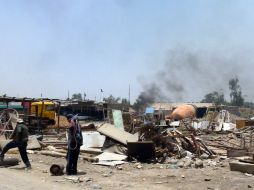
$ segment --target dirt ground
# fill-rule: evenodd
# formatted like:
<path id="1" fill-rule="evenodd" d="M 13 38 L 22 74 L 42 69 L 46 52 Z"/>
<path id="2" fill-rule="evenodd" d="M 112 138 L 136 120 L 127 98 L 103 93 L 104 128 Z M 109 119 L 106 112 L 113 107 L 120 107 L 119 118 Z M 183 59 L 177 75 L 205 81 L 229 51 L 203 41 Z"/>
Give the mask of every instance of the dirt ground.
<path id="1" fill-rule="evenodd" d="M 185 190 L 193 189 L 200 190 L 208 189 L 213 190 L 235 190 L 254 189 L 254 176 L 245 174 L 238 172 L 231 172 L 227 163 L 211 167 L 207 167 L 198 169 L 193 168 L 187 169 L 174 169 L 168 164 L 142 164 L 140 169 L 137 167 L 138 163 L 129 163 L 116 167 L 112 167 L 93 165 L 89 162 L 79 161 L 78 168 L 80 173 L 76 176 L 69 176 L 65 175 L 59 176 L 51 176 L 49 171 L 50 165 L 54 163 L 61 164 L 65 164 L 66 162 L 64 158 L 57 158 L 33 154 L 29 154 L 33 169 L 28 171 L 24 170 L 22 162 L 17 166 L 6 168 L 0 168 L 1 172 L 1 178 L 0 189 L 7 190 L 14 190 L 19 189 L 34 190 L 55 189 L 53 190 L 86 189 L 119 189 L 123 190 L 128 189 L 135 189 L 139 190 L 144 189 L 163 189 L 172 190 L 170 189 Z M 6 157 L 20 157 L 16 154 L 7 154 Z"/>

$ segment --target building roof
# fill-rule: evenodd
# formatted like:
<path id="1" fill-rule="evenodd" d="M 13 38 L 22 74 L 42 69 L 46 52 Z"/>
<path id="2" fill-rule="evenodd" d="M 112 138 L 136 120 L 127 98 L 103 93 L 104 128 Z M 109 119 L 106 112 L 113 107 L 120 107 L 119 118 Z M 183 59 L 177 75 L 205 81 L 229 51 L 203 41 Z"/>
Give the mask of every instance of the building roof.
<path id="1" fill-rule="evenodd" d="M 172 110 L 180 105 L 186 104 L 193 105 L 198 108 L 204 108 L 213 107 L 216 105 L 212 103 L 194 103 L 190 102 L 192 103 L 154 103 L 150 106 L 152 107 L 156 110 Z"/>
<path id="2" fill-rule="evenodd" d="M 44 101 L 48 101 L 46 100 L 51 101 L 58 101 L 58 99 L 54 99 L 42 98 L 26 98 L 28 97 L 20 98 L 12 97 L 0 96 L 0 102 L 29 102 Z"/>

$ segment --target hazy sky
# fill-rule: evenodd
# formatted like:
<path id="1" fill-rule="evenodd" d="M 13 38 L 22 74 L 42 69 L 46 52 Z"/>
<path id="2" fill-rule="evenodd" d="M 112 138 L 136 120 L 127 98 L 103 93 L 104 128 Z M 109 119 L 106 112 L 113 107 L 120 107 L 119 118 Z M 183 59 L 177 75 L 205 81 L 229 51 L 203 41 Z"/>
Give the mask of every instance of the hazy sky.
<path id="1" fill-rule="evenodd" d="M 135 100 L 144 87 L 152 83 L 161 84 L 161 80 L 166 80 L 170 83 L 175 80 L 178 85 L 182 85 L 183 89 L 181 93 L 172 92 L 174 88 L 169 88 L 164 93 L 173 101 L 199 101 L 206 93 L 216 90 L 228 93 L 227 88 L 228 78 L 238 76 L 242 86 L 243 93 L 247 99 L 253 100 L 254 92 L 252 82 L 254 78 L 254 42 L 254 14 L 253 9 L 254 1 L 224 0 L 107 0 L 0 0 L 0 72 L 1 76 L 0 95 L 5 94 L 12 96 L 40 97 L 41 92 L 44 97 L 55 98 L 66 98 L 69 89 L 70 94 L 77 92 L 86 93 L 89 99 L 100 98 L 100 89 L 104 90 L 103 97 L 113 94 L 127 99 L 129 83 L 131 87 L 131 101 Z"/>

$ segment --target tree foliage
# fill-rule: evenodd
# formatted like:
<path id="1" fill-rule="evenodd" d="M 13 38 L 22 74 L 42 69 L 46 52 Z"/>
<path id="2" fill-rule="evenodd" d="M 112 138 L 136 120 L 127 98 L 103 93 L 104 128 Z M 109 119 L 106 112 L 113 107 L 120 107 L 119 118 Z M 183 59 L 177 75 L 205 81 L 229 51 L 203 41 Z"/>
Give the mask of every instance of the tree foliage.
<path id="1" fill-rule="evenodd" d="M 225 104 L 226 102 L 224 96 L 224 94 L 222 93 L 220 93 L 216 91 L 214 91 L 214 92 L 206 94 L 204 98 L 201 102 L 210 103 L 221 104 Z"/>
<path id="2" fill-rule="evenodd" d="M 242 97 L 242 93 L 241 88 L 239 84 L 239 79 L 236 77 L 229 80 L 230 97 L 231 99 L 231 105 L 236 106 L 243 106 L 244 104 L 244 98 Z"/>
<path id="3" fill-rule="evenodd" d="M 72 100 L 77 100 L 82 101 L 82 94 L 80 93 L 74 93 L 72 96 Z"/>
<path id="4" fill-rule="evenodd" d="M 104 98 L 103 97 L 103 101 L 110 104 L 120 104 L 118 103 L 129 105 L 129 101 L 125 98 L 115 97 L 112 95 L 108 96 L 110 97 Z"/>
<path id="5" fill-rule="evenodd" d="M 230 79 L 228 83 L 229 89 L 230 91 L 230 95 L 231 101 L 229 102 L 226 101 L 223 93 L 220 93 L 216 91 L 206 94 L 204 98 L 201 102 L 213 103 L 218 104 L 223 104 L 235 106 L 241 106 L 245 105 L 244 98 L 242 97 L 242 93 L 240 83 L 239 85 L 239 80 L 236 76 L 235 78 Z M 252 103 L 248 103 L 249 107 L 251 104 Z"/>
<path id="6" fill-rule="evenodd" d="M 122 98 L 121 103 L 127 105 L 131 104 L 130 103 L 126 98 Z"/>
<path id="7" fill-rule="evenodd" d="M 104 98 L 103 97 L 103 101 L 106 101 L 104 102 L 112 104 L 116 103 L 120 103 L 121 99 L 120 97 L 115 97 L 112 95 L 108 96 L 110 97 Z"/>

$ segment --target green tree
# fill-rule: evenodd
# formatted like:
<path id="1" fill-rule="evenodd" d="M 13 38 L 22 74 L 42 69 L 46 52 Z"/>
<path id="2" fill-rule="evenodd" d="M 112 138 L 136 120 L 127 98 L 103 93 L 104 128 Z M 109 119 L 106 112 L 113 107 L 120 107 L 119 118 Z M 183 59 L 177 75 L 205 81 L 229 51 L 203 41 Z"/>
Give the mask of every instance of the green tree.
<path id="1" fill-rule="evenodd" d="M 120 97 L 115 97 L 112 95 L 108 96 L 110 97 L 104 98 L 103 97 L 103 101 L 105 101 L 107 103 L 113 104 L 118 103 L 122 100 L 121 99 Z"/>
<path id="2" fill-rule="evenodd" d="M 72 96 L 72 100 L 77 100 L 82 101 L 82 94 L 80 93 L 74 93 Z"/>
<path id="3" fill-rule="evenodd" d="M 242 96 L 241 86 L 239 84 L 239 79 L 236 77 L 229 80 L 230 97 L 231 99 L 231 105 L 236 106 L 243 106 L 244 104 L 244 98 Z"/>
<path id="4" fill-rule="evenodd" d="M 127 105 L 131 104 L 130 103 L 126 98 L 122 98 L 121 103 Z"/>
<path id="5" fill-rule="evenodd" d="M 222 93 L 220 93 L 216 91 L 214 91 L 214 92 L 206 94 L 204 98 L 201 102 L 205 103 L 209 103 L 222 104 L 226 104 L 225 97 L 224 99 L 224 94 Z"/>

